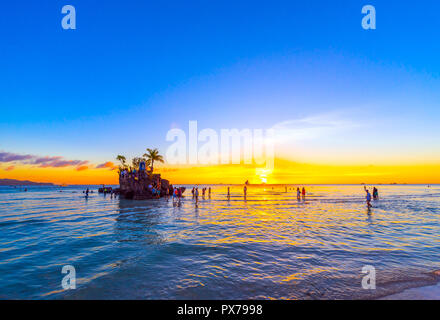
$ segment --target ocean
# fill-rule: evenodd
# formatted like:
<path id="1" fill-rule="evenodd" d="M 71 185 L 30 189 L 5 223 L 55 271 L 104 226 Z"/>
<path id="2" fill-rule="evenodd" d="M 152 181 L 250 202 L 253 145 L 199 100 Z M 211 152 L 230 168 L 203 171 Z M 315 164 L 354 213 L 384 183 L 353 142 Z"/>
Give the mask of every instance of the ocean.
<path id="1" fill-rule="evenodd" d="M 87 200 L 82 193 L 86 186 L 56 187 L 29 187 L 26 193 L 22 188 L 0 187 L 0 299 L 376 299 L 398 293 L 410 288 L 435 285 L 439 280 L 432 272 L 440 268 L 440 186 L 402 185 L 378 185 L 380 200 L 373 202 L 373 209 L 367 210 L 363 185 L 306 185 L 307 195 L 305 201 L 297 200 L 295 186 L 266 186 L 250 186 L 245 200 L 242 186 L 231 186 L 231 197 L 227 199 L 227 185 L 212 185 L 212 196 L 201 197 L 197 209 L 192 198 L 189 185 L 180 204 L 170 199 L 140 201 L 124 200 L 97 193 L 98 186 L 89 186 L 94 192 Z M 64 290 L 62 268 L 67 265 L 75 267 L 76 289 Z M 364 266 L 374 266 L 376 289 L 363 289 L 362 284 Z"/>

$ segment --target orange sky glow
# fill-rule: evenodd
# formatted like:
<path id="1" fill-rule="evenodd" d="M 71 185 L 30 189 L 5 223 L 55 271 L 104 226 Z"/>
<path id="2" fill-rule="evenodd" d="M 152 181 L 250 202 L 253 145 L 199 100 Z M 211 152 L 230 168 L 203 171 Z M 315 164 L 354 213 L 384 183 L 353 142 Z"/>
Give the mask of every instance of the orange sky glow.
<path id="1" fill-rule="evenodd" d="M 161 174 L 162 178 L 170 180 L 173 184 L 241 184 L 248 180 L 253 184 L 267 183 L 272 184 L 358 184 L 362 183 L 371 184 L 405 183 L 410 184 L 440 184 L 440 164 L 414 165 L 345 165 L 341 166 L 331 165 L 298 163 L 288 160 L 276 159 L 274 169 L 270 170 L 249 165 L 184 166 L 173 166 L 159 165 L 154 171 Z M 109 164 L 100 168 L 90 166 L 55 168 L 43 168 L 24 165 L 8 166 L 4 165 L 0 167 L 0 178 L 7 179 L 28 180 L 38 182 L 48 182 L 56 184 L 118 184 L 118 172 Z"/>

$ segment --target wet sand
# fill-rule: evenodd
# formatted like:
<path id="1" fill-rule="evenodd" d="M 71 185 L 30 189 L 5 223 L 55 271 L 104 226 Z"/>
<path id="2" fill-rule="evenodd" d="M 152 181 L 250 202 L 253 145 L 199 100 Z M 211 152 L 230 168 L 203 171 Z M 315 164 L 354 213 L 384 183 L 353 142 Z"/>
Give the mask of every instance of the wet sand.
<path id="1" fill-rule="evenodd" d="M 379 300 L 440 300 L 440 283 L 433 286 L 428 286 L 408 289 L 400 293 L 395 294 L 385 297 Z"/>
<path id="2" fill-rule="evenodd" d="M 403 292 L 397 293 L 383 298 L 380 300 L 440 300 L 440 282 L 435 285 L 429 286 L 418 287 L 405 290 Z M 440 276 L 440 270 L 437 270 L 432 273 L 437 276 Z"/>

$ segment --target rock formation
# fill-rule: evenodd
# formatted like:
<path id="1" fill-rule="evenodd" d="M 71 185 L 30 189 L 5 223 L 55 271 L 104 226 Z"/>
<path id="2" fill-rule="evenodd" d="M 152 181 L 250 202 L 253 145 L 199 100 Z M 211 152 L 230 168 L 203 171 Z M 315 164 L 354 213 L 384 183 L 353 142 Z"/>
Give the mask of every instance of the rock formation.
<path id="1" fill-rule="evenodd" d="M 119 192 L 124 198 L 129 199 L 138 200 L 153 199 L 152 187 L 159 188 L 161 191 L 160 196 L 162 197 L 166 195 L 167 190 L 169 191 L 169 195 L 172 195 L 173 191 L 173 187 L 168 180 L 162 179 L 161 178 L 160 174 L 151 174 L 145 171 L 139 171 L 135 173 L 131 173 L 124 171 L 119 175 L 119 183 L 120 187 Z"/>

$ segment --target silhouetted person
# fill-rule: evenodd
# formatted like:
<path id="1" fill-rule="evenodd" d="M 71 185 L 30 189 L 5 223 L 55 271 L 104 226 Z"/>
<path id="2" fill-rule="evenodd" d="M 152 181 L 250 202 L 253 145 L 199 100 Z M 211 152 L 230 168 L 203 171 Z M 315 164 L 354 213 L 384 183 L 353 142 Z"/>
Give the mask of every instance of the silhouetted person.
<path id="1" fill-rule="evenodd" d="M 368 209 L 372 207 L 371 202 L 371 195 L 368 189 L 365 188 L 366 196 L 366 201 Z"/>

